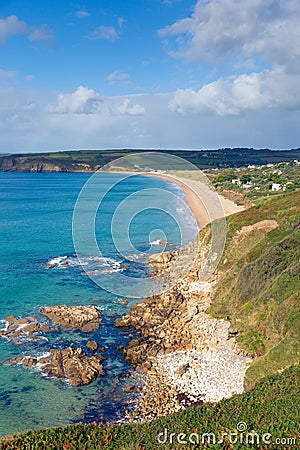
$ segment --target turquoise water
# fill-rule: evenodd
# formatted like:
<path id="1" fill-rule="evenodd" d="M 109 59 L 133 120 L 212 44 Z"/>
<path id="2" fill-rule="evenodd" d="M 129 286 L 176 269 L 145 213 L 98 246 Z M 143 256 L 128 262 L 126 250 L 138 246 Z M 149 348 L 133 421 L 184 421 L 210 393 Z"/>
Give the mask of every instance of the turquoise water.
<path id="1" fill-rule="evenodd" d="M 178 196 L 183 196 L 175 185 L 156 178 L 135 176 L 122 181 L 120 175 L 98 174 L 97 189 L 103 192 L 112 187 L 96 211 L 95 222 L 96 239 L 102 254 L 112 263 L 109 267 L 93 254 L 93 249 L 84 255 L 84 271 L 76 257 L 72 235 L 72 222 L 74 207 L 80 191 L 89 178 L 89 174 L 77 173 L 47 174 L 13 173 L 0 173 L 0 321 L 10 314 L 19 317 L 38 313 L 39 307 L 55 304 L 92 304 L 91 298 L 99 298 L 97 305 L 103 312 L 103 322 L 97 332 L 87 334 L 79 331 L 53 333 L 48 336 L 48 341 L 26 342 L 18 346 L 0 337 L 0 361 L 22 354 L 43 354 L 53 347 L 65 347 L 71 342 L 83 346 L 89 340 L 96 340 L 107 349 L 104 367 L 107 375 L 96 380 L 88 386 L 74 387 L 62 382 L 44 377 L 36 370 L 25 369 L 19 366 L 0 366 L 0 436 L 31 429 L 63 425 L 77 421 L 102 420 L 120 420 L 128 398 L 122 388 L 131 381 L 122 377 L 128 370 L 128 366 L 123 360 L 116 347 L 128 341 L 128 332 L 117 330 L 113 325 L 115 317 L 109 317 L 110 312 L 122 316 L 135 300 L 131 297 L 127 306 L 119 305 L 119 296 L 99 287 L 89 275 L 94 274 L 97 267 L 97 280 L 108 279 L 115 273 L 121 272 L 132 277 L 145 277 L 148 269 L 139 258 L 126 269 L 121 266 L 132 251 L 138 255 L 161 250 L 157 243 L 151 244 L 163 236 L 174 245 L 194 239 L 196 232 L 195 220 L 184 211 L 187 228 L 183 242 L 181 232 L 173 218 L 162 210 L 151 207 L 154 189 L 172 193 Z M 126 234 L 130 236 L 131 248 L 124 236 L 123 212 L 115 224 L 112 235 L 111 226 L 116 208 L 131 195 L 134 206 L 134 213 Z M 44 267 L 53 260 L 58 263 L 57 267 L 47 271 Z M 125 256 L 118 251 L 120 246 L 126 249 Z M 87 213 L 91 206 L 88 201 L 85 206 Z M 121 380 L 116 382 L 115 376 L 121 376 Z M 68 266 L 61 265 L 66 261 L 70 262 Z M 178 205 L 173 204 L 179 215 Z M 141 191 L 141 196 L 134 196 Z"/>

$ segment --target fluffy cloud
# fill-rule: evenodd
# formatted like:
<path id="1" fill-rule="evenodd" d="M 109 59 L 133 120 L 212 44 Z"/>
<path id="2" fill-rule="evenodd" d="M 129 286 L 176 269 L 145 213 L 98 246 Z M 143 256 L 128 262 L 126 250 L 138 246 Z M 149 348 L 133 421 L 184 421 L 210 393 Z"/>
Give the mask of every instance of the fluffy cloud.
<path id="1" fill-rule="evenodd" d="M 64 114 L 72 113 L 73 114 L 91 114 L 96 112 L 99 107 L 99 103 L 101 102 L 101 96 L 93 90 L 83 86 L 79 86 L 76 91 L 70 94 L 68 93 L 59 93 L 57 99 L 57 105 L 49 107 L 49 111 L 53 113 Z"/>
<path id="2" fill-rule="evenodd" d="M 146 108 L 143 106 L 139 104 L 134 104 L 127 98 L 125 98 L 123 102 L 118 105 L 113 109 L 113 113 L 123 115 L 134 115 L 132 116 L 140 115 L 144 115 L 146 112 Z"/>
<path id="3" fill-rule="evenodd" d="M 227 59 L 235 59 L 240 63 L 251 58 L 260 58 L 271 64 L 287 66 L 292 70 L 300 66 L 300 30 L 299 26 L 300 18 L 300 0 L 287 0 L 283 1 L 273 0 L 198 0 L 192 16 L 179 20 L 171 25 L 159 30 L 160 36 L 170 40 L 170 45 L 174 47 L 170 51 L 172 55 L 190 60 L 199 61 L 207 60 L 219 63 Z"/>
<path id="4" fill-rule="evenodd" d="M 43 24 L 38 27 L 34 27 L 29 25 L 25 22 L 21 20 L 15 15 L 10 15 L 6 19 L 0 18 L 0 44 L 3 45 L 10 36 L 17 35 L 22 35 L 26 36 L 31 41 L 40 41 L 44 42 L 48 45 L 53 45 L 53 33 L 47 24 Z"/>
<path id="5" fill-rule="evenodd" d="M 92 89 L 80 85 L 73 93 L 58 93 L 56 105 L 51 105 L 48 109 L 50 113 L 58 114 L 85 115 L 94 115 L 100 117 L 106 114 L 106 116 L 128 115 L 135 116 L 144 115 L 146 111 L 145 107 L 137 103 L 133 102 L 128 98 L 116 97 L 103 97 Z"/>
<path id="6" fill-rule="evenodd" d="M 299 77 L 294 74 L 286 74 L 282 68 L 271 71 L 267 70 L 257 73 L 246 74 L 225 78 L 221 78 L 204 86 L 197 91 L 190 89 L 178 90 L 169 105 L 170 109 L 175 112 L 184 113 L 190 112 L 195 113 L 205 112 L 209 110 L 219 115 L 237 115 L 244 111 L 253 110 L 259 110 L 269 108 L 296 109 L 300 109 Z"/>
<path id="7" fill-rule="evenodd" d="M 95 40 L 102 39 L 114 42 L 118 39 L 119 39 L 119 35 L 117 31 L 114 27 L 110 26 L 104 26 L 102 25 L 88 35 L 89 40 Z"/>
<path id="8" fill-rule="evenodd" d="M 199 113 L 210 111 L 220 116 L 231 115 L 238 115 L 246 111 L 255 111 L 277 109 L 295 110 L 300 108 L 299 78 L 300 64 L 300 0 L 287 0 L 283 1 L 273 0 L 198 0 L 192 16 L 181 19 L 159 31 L 160 36 L 164 38 L 172 56 L 199 64 L 206 63 L 217 73 L 218 69 L 231 73 L 232 75 L 224 76 L 202 86 L 198 89 L 178 89 L 169 105 L 171 111 L 181 113 Z"/>

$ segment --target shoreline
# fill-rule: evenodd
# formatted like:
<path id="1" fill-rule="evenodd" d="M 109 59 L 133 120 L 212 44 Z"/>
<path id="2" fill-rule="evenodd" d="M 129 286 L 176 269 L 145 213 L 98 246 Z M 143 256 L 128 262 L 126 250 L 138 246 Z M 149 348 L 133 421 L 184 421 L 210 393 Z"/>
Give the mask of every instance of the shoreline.
<path id="1" fill-rule="evenodd" d="M 203 182 L 189 179 L 168 174 L 152 173 L 140 173 L 140 175 L 164 179 L 164 180 L 175 184 L 180 187 L 184 194 L 185 200 L 198 224 L 199 228 L 203 228 L 214 220 L 234 214 L 244 210 L 246 207 L 237 205 L 232 201 L 224 197 L 215 191 L 213 191 L 206 185 Z M 209 205 L 210 211 L 206 208 L 205 203 L 207 200 L 212 203 Z M 219 199 L 219 205 L 216 204 L 216 199 Z"/>
<path id="2" fill-rule="evenodd" d="M 244 206 L 237 204 L 221 195 L 215 190 L 214 191 L 202 181 L 190 179 L 181 176 L 177 176 L 170 174 L 154 172 L 144 172 L 124 171 L 120 170 L 104 170 L 99 172 L 111 174 L 137 175 L 163 179 L 164 180 L 177 185 L 181 189 L 184 194 L 184 199 L 196 221 L 199 229 L 203 228 L 214 220 L 237 213 L 246 209 Z M 208 204 L 208 208 L 206 207 L 206 203 Z"/>

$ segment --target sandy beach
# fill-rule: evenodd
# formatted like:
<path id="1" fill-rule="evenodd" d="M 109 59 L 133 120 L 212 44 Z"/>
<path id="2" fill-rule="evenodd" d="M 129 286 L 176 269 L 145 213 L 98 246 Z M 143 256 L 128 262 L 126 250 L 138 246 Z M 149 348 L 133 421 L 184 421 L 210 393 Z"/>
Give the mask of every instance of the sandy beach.
<path id="1" fill-rule="evenodd" d="M 198 224 L 199 228 L 202 228 L 212 221 L 216 219 L 234 214 L 245 209 L 244 206 L 237 205 L 232 201 L 222 196 L 215 191 L 213 191 L 204 183 L 200 181 L 181 177 L 175 175 L 159 173 L 141 173 L 141 175 L 151 176 L 161 178 L 167 181 L 175 183 L 181 188 L 185 195 L 185 199 L 193 214 Z"/>

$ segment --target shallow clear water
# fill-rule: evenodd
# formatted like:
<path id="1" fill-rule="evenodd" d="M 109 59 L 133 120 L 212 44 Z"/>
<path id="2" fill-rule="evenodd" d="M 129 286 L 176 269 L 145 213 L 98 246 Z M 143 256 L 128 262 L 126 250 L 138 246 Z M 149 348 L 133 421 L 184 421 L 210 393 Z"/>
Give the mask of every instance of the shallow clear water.
<path id="1" fill-rule="evenodd" d="M 107 375 L 86 386 L 74 387 L 62 382 L 44 377 L 36 370 L 25 369 L 19 366 L 0 366 L 0 436 L 31 429 L 61 425 L 82 420 L 119 420 L 128 398 L 123 390 L 126 378 L 116 381 L 115 377 L 126 373 L 128 369 L 116 347 L 128 341 L 128 332 L 113 328 L 115 317 L 108 317 L 109 313 L 124 314 L 135 300 L 130 297 L 128 306 L 119 305 L 118 296 L 100 288 L 82 269 L 76 257 L 72 237 L 72 216 L 77 197 L 90 175 L 81 173 L 43 174 L 17 173 L 0 173 L 0 321 L 10 314 L 19 317 L 38 313 L 39 307 L 55 304 L 96 304 L 103 312 L 103 321 L 99 330 L 93 333 L 82 333 L 78 331 L 53 333 L 47 336 L 48 340 L 16 346 L 7 340 L 0 337 L 0 361 L 22 354 L 41 354 L 53 347 L 65 347 L 71 342 L 83 346 L 89 340 L 96 340 L 107 349 L 107 359 L 103 365 Z M 156 178 L 134 176 L 118 183 L 120 175 L 100 174 L 97 180 L 97 189 L 105 191 L 109 185 L 115 185 L 98 208 L 95 223 L 97 240 L 103 255 L 115 263 L 108 268 L 89 256 L 88 246 L 84 262 L 86 271 L 92 273 L 97 266 L 97 276 L 99 280 L 121 270 L 138 277 L 145 277 L 145 268 L 138 264 L 127 269 L 119 269 L 124 257 L 119 254 L 114 239 L 122 241 L 122 218 L 116 222 L 112 239 L 111 230 L 112 214 L 120 203 L 130 195 L 142 190 L 140 197 L 134 197 L 135 207 L 138 212 L 132 219 L 128 232 L 135 252 L 162 251 L 158 246 L 148 244 L 161 238 L 161 233 L 151 231 L 163 228 L 164 236 L 174 245 L 184 243 L 175 220 L 163 211 L 152 208 L 143 211 L 151 199 L 151 188 L 182 195 L 176 186 Z M 187 228 L 184 239 L 192 240 L 196 233 L 196 224 L 191 216 L 186 217 Z M 69 266 L 60 265 L 48 271 L 45 267 L 53 259 L 57 262 L 69 261 Z M 91 298 L 99 298 L 99 303 L 93 303 Z"/>

